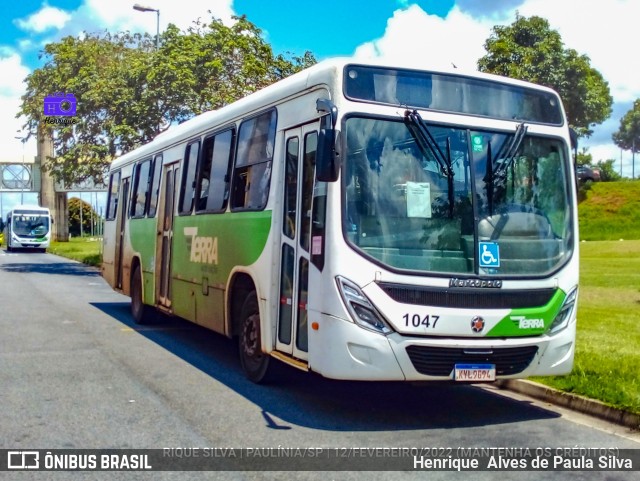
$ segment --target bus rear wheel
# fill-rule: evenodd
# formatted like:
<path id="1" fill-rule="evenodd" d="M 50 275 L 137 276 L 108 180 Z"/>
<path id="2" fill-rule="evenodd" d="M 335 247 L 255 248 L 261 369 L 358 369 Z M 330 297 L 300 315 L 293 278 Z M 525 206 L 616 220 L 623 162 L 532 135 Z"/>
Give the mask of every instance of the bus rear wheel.
<path id="1" fill-rule="evenodd" d="M 131 311 L 135 322 L 142 325 L 151 322 L 153 310 L 150 306 L 144 304 L 142 293 L 142 278 L 140 265 L 135 268 L 131 282 Z"/>
<path id="2" fill-rule="evenodd" d="M 270 356 L 262 352 L 261 339 L 260 316 L 256 291 L 252 291 L 245 299 L 241 310 L 240 319 L 239 350 L 240 360 L 241 366 L 246 377 L 254 383 L 263 383 L 268 381 L 269 373 Z"/>

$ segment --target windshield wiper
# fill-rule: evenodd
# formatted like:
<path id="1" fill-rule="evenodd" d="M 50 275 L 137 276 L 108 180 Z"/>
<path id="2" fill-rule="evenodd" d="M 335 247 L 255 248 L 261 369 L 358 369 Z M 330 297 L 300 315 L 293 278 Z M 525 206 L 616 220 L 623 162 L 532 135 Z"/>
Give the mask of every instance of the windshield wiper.
<path id="1" fill-rule="evenodd" d="M 523 122 L 518 125 L 502 159 L 502 161 L 496 168 L 493 173 L 493 177 L 497 177 L 498 175 L 502 175 L 511 164 L 513 162 L 527 131 L 528 127 Z"/>
<path id="2" fill-rule="evenodd" d="M 454 175 L 451 162 L 451 150 L 449 137 L 447 137 L 447 145 L 446 149 L 447 155 L 444 154 L 417 110 L 405 110 L 405 121 L 409 130 L 423 154 L 430 152 L 438 164 L 441 174 L 447 177 L 449 208 L 449 217 L 453 217 L 454 197 L 453 179 Z"/>

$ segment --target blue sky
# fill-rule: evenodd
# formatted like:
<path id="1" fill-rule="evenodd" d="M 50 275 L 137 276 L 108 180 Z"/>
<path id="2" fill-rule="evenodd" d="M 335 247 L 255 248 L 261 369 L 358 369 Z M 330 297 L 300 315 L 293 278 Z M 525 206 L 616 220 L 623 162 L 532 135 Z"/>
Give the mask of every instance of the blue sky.
<path id="1" fill-rule="evenodd" d="M 264 36 L 277 53 L 303 54 L 308 49 L 319 59 L 336 56 L 356 56 L 363 59 L 374 57 L 399 58 L 410 56 L 421 60 L 425 66 L 455 63 L 459 68 L 474 69 L 478 58 L 484 54 L 483 44 L 494 25 L 514 22 L 516 11 L 525 16 L 537 15 L 547 18 L 553 28 L 559 30 L 566 45 L 590 56 L 592 66 L 598 69 L 608 82 L 615 102 L 612 117 L 596 129 L 593 136 L 581 144 L 588 147 L 596 160 L 615 158 L 617 168 L 622 160 L 624 176 L 631 174 L 631 156 L 629 152 L 622 153 L 612 144 L 611 134 L 618 129 L 620 118 L 640 95 L 640 56 L 625 54 L 637 43 L 637 20 L 640 16 L 640 0 L 583 0 L 579 2 L 552 0 L 325 0 L 321 2 L 305 0 L 209 0 L 205 2 L 198 0 L 23 0 L 2 2 L 0 9 L 0 144 L 0 162 L 19 161 L 23 152 L 21 143 L 15 138 L 22 123 L 15 118 L 24 88 L 23 78 L 43 63 L 38 54 L 45 43 L 85 32 L 132 30 L 156 34 L 156 14 L 133 11 L 132 6 L 137 2 L 160 10 L 160 30 L 170 22 L 184 29 L 196 18 L 209 18 L 208 10 L 228 24 L 232 15 L 244 15 L 263 31 Z M 35 144 L 31 142 L 24 147 L 27 159 L 36 154 Z"/>

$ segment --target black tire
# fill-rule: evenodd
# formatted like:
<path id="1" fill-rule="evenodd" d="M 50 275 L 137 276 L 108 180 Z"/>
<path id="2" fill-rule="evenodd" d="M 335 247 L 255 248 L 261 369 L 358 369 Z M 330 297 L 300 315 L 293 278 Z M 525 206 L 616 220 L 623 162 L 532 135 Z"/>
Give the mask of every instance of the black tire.
<path id="1" fill-rule="evenodd" d="M 136 266 L 131 281 L 131 312 L 135 322 L 141 325 L 147 324 L 151 322 L 153 318 L 153 307 L 143 304 L 142 289 L 143 291 L 141 270 L 140 266 Z"/>
<path id="2" fill-rule="evenodd" d="M 240 332 L 238 337 L 239 345 L 239 352 L 241 367 L 246 377 L 254 383 L 266 383 L 269 379 L 269 374 L 270 356 L 266 354 L 262 351 L 259 307 L 256 292 L 252 291 L 246 297 L 241 310 L 240 319 Z"/>

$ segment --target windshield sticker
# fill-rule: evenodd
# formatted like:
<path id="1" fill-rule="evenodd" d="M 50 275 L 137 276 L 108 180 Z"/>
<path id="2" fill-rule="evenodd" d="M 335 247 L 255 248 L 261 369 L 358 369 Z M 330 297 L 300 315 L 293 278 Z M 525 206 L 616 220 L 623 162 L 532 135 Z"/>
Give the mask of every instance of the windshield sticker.
<path id="1" fill-rule="evenodd" d="M 483 152 L 484 148 L 483 143 L 483 136 L 481 135 L 477 135 L 477 134 L 471 136 L 472 142 L 472 148 L 473 152 L 479 152 L 479 153 Z"/>
<path id="2" fill-rule="evenodd" d="M 430 189 L 430 183 L 422 182 L 406 182 L 406 189 L 407 211 L 407 217 L 431 218 L 432 216 Z"/>
<path id="3" fill-rule="evenodd" d="M 498 244 L 494 242 L 479 242 L 479 251 L 480 267 L 487 268 L 495 268 L 500 267 L 500 263 L 499 248 Z"/>

